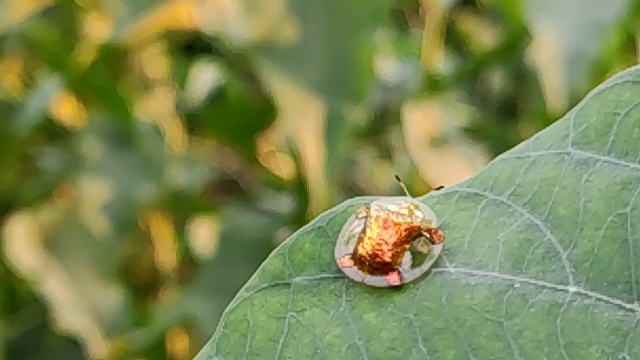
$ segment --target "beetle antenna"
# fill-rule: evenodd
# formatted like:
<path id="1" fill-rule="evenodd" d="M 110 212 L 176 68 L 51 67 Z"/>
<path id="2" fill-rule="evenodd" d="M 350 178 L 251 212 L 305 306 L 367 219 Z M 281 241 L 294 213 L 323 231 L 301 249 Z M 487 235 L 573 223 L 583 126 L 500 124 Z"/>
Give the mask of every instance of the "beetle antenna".
<path id="1" fill-rule="evenodd" d="M 403 182 L 399 176 L 399 175 L 396 174 L 395 177 L 399 184 L 402 188 L 407 197 L 412 197 L 408 190 L 406 186 Z"/>

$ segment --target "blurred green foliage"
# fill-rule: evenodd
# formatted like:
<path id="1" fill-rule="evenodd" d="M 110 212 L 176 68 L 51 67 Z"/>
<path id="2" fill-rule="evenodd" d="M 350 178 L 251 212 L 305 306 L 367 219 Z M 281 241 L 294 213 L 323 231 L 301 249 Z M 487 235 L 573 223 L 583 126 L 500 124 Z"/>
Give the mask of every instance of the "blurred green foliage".
<path id="1" fill-rule="evenodd" d="M 5 119 L 0 129 L 0 216 L 3 220 L 0 307 L 0 359 L 191 359 L 214 330 L 221 311 L 267 255 L 283 239 L 327 208 L 356 195 L 398 193 L 392 174 L 399 173 L 415 193 L 463 180 L 485 165 L 488 159 L 510 148 L 557 119 L 607 76 L 638 62 L 640 1 L 610 1 L 424 0 L 370 1 L 306 0 L 199 0 L 147 1 L 102 0 L 6 0 L 0 3 L 0 108 Z"/>

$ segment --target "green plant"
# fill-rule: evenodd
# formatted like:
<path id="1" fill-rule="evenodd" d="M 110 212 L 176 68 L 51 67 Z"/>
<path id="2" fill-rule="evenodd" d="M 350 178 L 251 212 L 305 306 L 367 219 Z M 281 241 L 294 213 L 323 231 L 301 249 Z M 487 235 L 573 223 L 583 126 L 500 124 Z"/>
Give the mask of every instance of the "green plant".
<path id="1" fill-rule="evenodd" d="M 515 359 L 563 358 L 572 359 L 639 358 L 640 277 L 640 129 L 640 67 L 632 68 L 614 76 L 593 91 L 563 118 L 526 141 L 496 158 L 481 172 L 464 182 L 421 198 L 440 215 L 442 229 L 447 237 L 444 253 L 428 276 L 401 289 L 374 289 L 349 281 L 336 267 L 333 257 L 334 241 L 344 221 L 356 207 L 373 199 L 369 197 L 349 200 L 323 214 L 298 231 L 274 251 L 225 310 L 214 336 L 195 359 L 283 358 L 298 359 L 426 359 Z"/>

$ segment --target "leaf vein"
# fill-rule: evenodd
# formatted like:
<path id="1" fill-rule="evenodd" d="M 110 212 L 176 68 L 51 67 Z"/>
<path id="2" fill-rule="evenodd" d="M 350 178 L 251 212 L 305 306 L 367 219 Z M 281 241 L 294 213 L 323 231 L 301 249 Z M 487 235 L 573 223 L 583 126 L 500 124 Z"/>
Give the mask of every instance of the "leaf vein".
<path id="1" fill-rule="evenodd" d="M 588 297 L 594 300 L 616 306 L 628 312 L 640 315 L 640 305 L 628 303 L 622 300 L 576 286 L 571 286 L 551 283 L 539 280 L 518 276 L 500 273 L 461 268 L 448 268 L 441 267 L 432 269 L 432 273 L 446 273 L 470 275 L 471 276 L 486 277 L 518 283 L 523 283 L 528 285 L 540 287 L 561 292 L 573 293 Z"/>
<path id="2" fill-rule="evenodd" d="M 475 194 L 501 202 L 507 205 L 517 211 L 522 215 L 533 223 L 545 234 L 545 238 L 548 238 L 559 253 L 561 260 L 567 274 L 569 284 L 573 286 L 574 281 L 569 262 L 566 256 L 566 253 L 555 236 L 551 232 L 543 222 L 538 219 L 526 209 L 507 199 L 483 191 L 466 188 L 457 188 L 452 191 L 468 192 L 467 193 Z"/>

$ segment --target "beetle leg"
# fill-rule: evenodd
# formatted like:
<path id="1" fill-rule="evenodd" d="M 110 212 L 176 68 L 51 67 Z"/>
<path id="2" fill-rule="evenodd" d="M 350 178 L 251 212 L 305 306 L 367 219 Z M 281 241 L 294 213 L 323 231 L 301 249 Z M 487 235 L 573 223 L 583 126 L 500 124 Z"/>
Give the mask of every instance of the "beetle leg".
<path id="1" fill-rule="evenodd" d="M 434 245 L 442 243 L 444 240 L 444 235 L 438 228 L 432 227 L 428 227 L 423 229 L 423 233 L 429 240 Z"/>
<path id="2" fill-rule="evenodd" d="M 424 254 L 428 254 L 430 250 L 429 243 L 430 245 L 430 239 L 423 234 L 424 236 L 421 236 L 412 243 L 411 248 L 415 250 Z"/>
<path id="3" fill-rule="evenodd" d="M 337 260 L 339 267 L 344 268 L 354 267 L 354 262 L 350 253 L 341 257 Z"/>
<path id="4" fill-rule="evenodd" d="M 402 284 L 402 276 L 399 270 L 393 270 L 385 275 L 385 277 L 388 283 L 393 286 L 398 286 Z"/>

